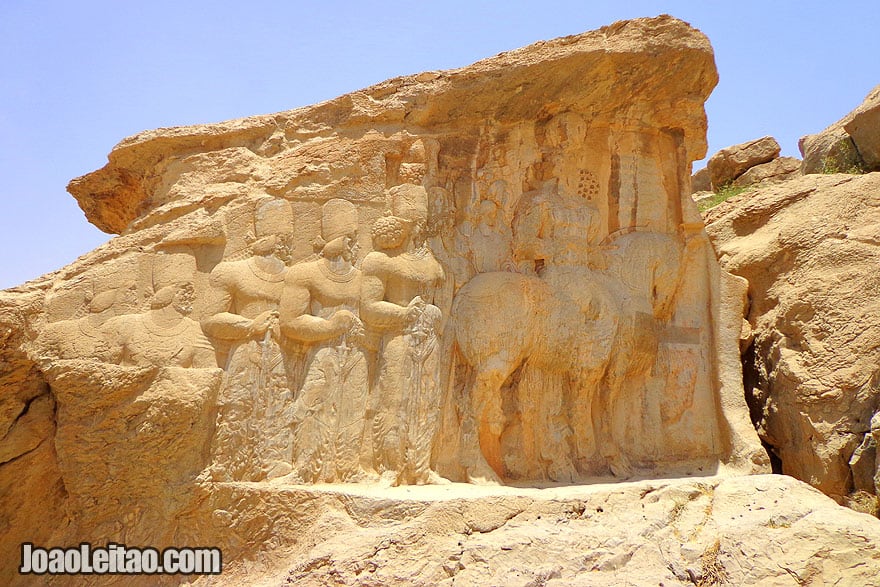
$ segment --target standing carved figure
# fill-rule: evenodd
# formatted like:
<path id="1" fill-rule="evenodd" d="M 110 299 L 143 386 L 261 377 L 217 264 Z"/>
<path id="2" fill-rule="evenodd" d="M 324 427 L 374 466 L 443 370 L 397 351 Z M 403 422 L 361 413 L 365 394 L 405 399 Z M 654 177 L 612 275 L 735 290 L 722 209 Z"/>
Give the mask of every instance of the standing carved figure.
<path id="1" fill-rule="evenodd" d="M 244 260 L 223 262 L 214 267 L 210 277 L 213 297 L 208 315 L 202 322 L 203 329 L 209 336 L 230 346 L 226 367 L 227 380 L 218 400 L 217 426 L 213 444 L 212 477 L 216 480 L 238 480 L 257 481 L 290 473 L 291 443 L 289 426 L 283 427 L 285 407 L 290 401 L 284 356 L 279 345 L 278 306 L 287 269 L 288 244 L 287 237 L 292 232 L 292 211 L 287 201 L 275 200 L 262 205 L 256 211 L 254 240 L 251 244 L 252 256 Z"/>
<path id="2" fill-rule="evenodd" d="M 380 473 L 394 484 L 413 483 L 420 484 L 441 482 L 442 478 L 431 469 L 431 455 L 440 420 L 439 343 L 441 310 L 429 302 L 432 290 L 444 280 L 444 271 L 425 242 L 424 228 L 427 220 L 427 192 L 420 186 L 405 184 L 390 189 L 388 193 L 391 213 L 375 222 L 372 234 L 376 250 L 368 254 L 364 260 L 361 302 L 361 316 L 366 326 L 380 335 L 377 382 L 372 396 L 374 461 Z"/>
<path id="3" fill-rule="evenodd" d="M 322 209 L 321 236 L 323 244 L 319 259 L 293 266 L 286 277 L 280 304 L 280 326 L 286 340 L 306 346 L 304 381 L 295 396 L 293 410 L 293 467 L 297 480 L 307 483 L 360 480 L 370 465 L 364 450 L 365 419 L 369 386 L 366 356 L 362 348 L 363 328 L 358 316 L 362 272 L 354 266 L 357 249 L 358 214 L 355 206 L 346 200 L 334 199 L 327 202 Z"/>

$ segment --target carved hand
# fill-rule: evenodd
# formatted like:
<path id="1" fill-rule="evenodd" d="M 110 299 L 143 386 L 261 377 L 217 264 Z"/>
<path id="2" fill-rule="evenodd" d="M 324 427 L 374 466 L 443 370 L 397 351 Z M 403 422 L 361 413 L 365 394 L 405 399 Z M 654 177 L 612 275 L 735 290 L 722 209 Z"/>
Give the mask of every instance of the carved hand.
<path id="1" fill-rule="evenodd" d="M 362 323 L 359 319 L 355 324 L 351 326 L 347 333 L 347 338 L 349 342 L 356 343 L 361 343 L 365 337 L 365 331 Z"/>
<path id="2" fill-rule="evenodd" d="M 249 336 L 256 338 L 260 338 L 264 336 L 267 331 L 271 328 L 276 329 L 278 322 L 278 310 L 267 310 L 258 315 L 252 322 L 249 328 Z"/>
<path id="3" fill-rule="evenodd" d="M 415 296 L 408 305 L 405 315 L 405 319 L 408 324 L 414 322 L 423 313 L 427 303 L 419 296 Z"/>
<path id="4" fill-rule="evenodd" d="M 363 330 L 363 325 L 361 320 L 350 311 L 345 309 L 341 309 L 334 313 L 330 320 L 333 325 L 335 332 L 340 333 L 349 332 L 358 329 Z"/>

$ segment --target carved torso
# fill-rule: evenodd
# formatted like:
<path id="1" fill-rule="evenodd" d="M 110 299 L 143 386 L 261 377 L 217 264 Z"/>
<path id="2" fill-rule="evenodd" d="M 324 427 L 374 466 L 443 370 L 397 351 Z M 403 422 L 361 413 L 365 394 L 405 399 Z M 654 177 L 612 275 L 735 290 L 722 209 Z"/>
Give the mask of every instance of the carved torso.
<path id="1" fill-rule="evenodd" d="M 217 266 L 212 273 L 211 279 L 213 284 L 224 289 L 231 295 L 232 301 L 231 306 L 227 311 L 249 318 L 253 318 L 265 311 L 277 308 L 280 297 L 286 271 L 271 273 L 260 268 L 253 258 L 241 261 L 227 262 Z"/>
<path id="2" fill-rule="evenodd" d="M 416 295 L 426 296 L 431 288 L 444 279 L 443 270 L 439 263 L 428 249 L 421 252 L 404 252 L 393 256 L 382 252 L 373 252 L 368 255 L 376 272 L 385 282 L 385 300 L 403 306 L 407 305 Z"/>
<path id="3" fill-rule="evenodd" d="M 359 270 L 353 267 L 342 273 L 335 272 L 329 268 L 327 263 L 323 259 L 297 268 L 302 283 L 310 290 L 310 314 L 326 318 L 333 314 L 339 308 L 357 308 L 359 301 L 361 279 Z"/>

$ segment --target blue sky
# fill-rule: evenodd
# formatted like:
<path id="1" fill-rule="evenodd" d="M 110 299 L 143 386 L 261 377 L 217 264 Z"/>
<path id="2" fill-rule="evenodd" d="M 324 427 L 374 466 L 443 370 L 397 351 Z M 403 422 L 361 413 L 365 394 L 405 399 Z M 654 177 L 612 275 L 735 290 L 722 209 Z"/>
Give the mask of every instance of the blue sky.
<path id="1" fill-rule="evenodd" d="M 321 101 L 399 75 L 464 66 L 477 60 L 540 40 L 591 30 L 617 20 L 668 13 L 688 21 L 708 35 L 714 48 L 721 81 L 708 102 L 710 154 L 725 146 L 770 134 L 780 141 L 784 154 L 797 156 L 797 138 L 818 131 L 853 109 L 880 80 L 880 2 L 713 2 L 476 2 L 305 2 L 152 0 L 148 2 L 0 0 L 0 261 L 0 288 L 10 287 L 61 267 L 110 238 L 88 223 L 65 187 L 69 180 L 103 166 L 112 147 L 126 136 L 151 128 L 204 123 L 285 110 Z"/>

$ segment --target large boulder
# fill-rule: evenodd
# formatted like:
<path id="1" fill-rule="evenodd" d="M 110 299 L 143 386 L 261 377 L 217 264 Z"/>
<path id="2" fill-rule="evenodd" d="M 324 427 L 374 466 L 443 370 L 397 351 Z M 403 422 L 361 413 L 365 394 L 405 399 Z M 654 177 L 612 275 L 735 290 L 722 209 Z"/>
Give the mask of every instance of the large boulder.
<path id="1" fill-rule="evenodd" d="M 880 84 L 867 96 L 862 105 L 853 112 L 850 120 L 844 123 L 843 128 L 850 136 L 859 154 L 867 169 L 874 170 L 880 170 Z"/>
<path id="2" fill-rule="evenodd" d="M 873 293 L 880 277 L 880 172 L 863 175 L 808 175 L 754 190 L 747 199 L 733 198 L 710 210 L 706 216 L 707 229 L 724 269 L 749 280 L 749 320 L 754 337 L 744 357 L 748 399 L 761 437 L 779 460 L 781 471 L 807 482 L 840 500 L 856 489 L 877 490 L 869 480 L 876 473 L 876 463 L 872 461 L 871 424 L 880 396 L 880 306 Z M 864 448 L 853 458 L 858 446 Z"/>
<path id="3" fill-rule="evenodd" d="M 795 158 L 789 157 L 779 157 L 768 162 L 757 165 L 749 169 L 732 182 L 733 186 L 741 187 L 748 186 L 765 182 L 777 182 L 792 178 L 800 174 L 801 161 Z"/>
<path id="4" fill-rule="evenodd" d="M 712 187 L 716 190 L 730 183 L 751 168 L 757 165 L 769 162 L 778 157 L 781 149 L 777 141 L 772 136 L 766 136 L 755 140 L 722 149 L 712 156 L 707 163 Z"/>
<path id="5" fill-rule="evenodd" d="M 880 170 L 880 139 L 877 138 L 880 127 L 880 86 L 876 86 L 857 108 L 819 133 L 803 136 L 799 142 L 799 148 L 803 157 L 802 170 L 803 174 L 854 172 Z"/>
<path id="6" fill-rule="evenodd" d="M 704 167 L 693 174 L 691 178 L 691 189 L 693 193 L 711 191 L 711 181 L 708 168 Z"/>

